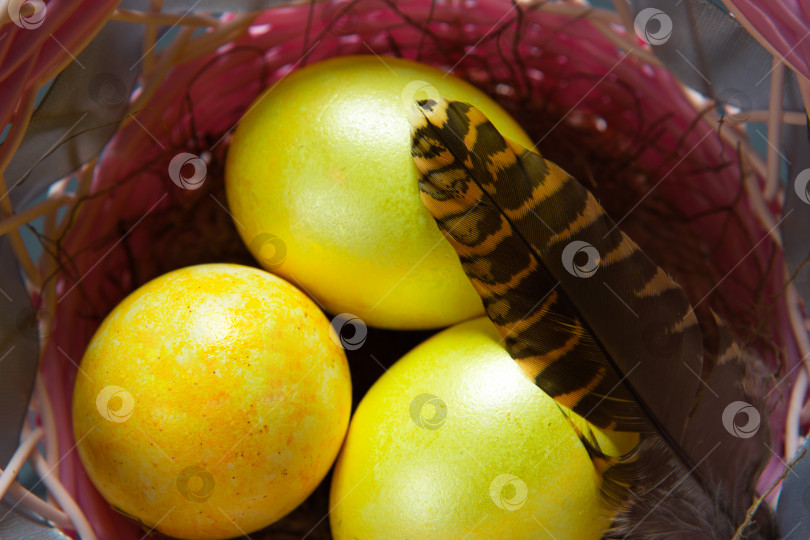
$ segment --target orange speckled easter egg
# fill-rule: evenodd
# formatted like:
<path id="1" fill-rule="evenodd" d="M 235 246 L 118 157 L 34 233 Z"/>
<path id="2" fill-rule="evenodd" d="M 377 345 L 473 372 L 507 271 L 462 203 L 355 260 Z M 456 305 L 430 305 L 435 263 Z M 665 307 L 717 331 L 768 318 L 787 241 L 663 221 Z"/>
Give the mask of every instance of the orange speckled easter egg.
<path id="1" fill-rule="evenodd" d="M 323 479 L 335 459 L 347 429 L 351 404 L 351 385 L 345 353 L 330 337 L 328 319 L 309 298 L 285 281 L 262 270 L 231 264 L 211 264 L 178 269 L 147 283 L 122 301 L 105 319 L 86 350 L 77 377 L 73 400 L 74 431 L 79 455 L 92 482 L 111 505 L 169 536 L 193 539 L 222 539 L 255 531 L 286 515 L 305 499 Z"/>

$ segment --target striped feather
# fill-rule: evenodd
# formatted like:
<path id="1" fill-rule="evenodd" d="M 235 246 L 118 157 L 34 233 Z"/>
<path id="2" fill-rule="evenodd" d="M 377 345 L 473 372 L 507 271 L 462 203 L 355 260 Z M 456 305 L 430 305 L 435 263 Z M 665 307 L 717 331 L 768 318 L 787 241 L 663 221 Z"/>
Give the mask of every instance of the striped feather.
<path id="1" fill-rule="evenodd" d="M 605 492 L 609 498 L 628 498 L 629 490 L 644 492 L 647 481 L 655 488 L 645 491 L 648 501 L 654 501 L 662 486 L 674 486 L 657 515 L 668 516 L 666 508 L 714 507 L 725 531 L 742 520 L 753 498 L 753 480 L 765 462 L 761 445 L 766 430 L 742 445 L 719 422 L 724 403 L 704 399 L 703 366 L 704 337 L 697 318 L 682 288 L 643 253 L 633 241 L 618 229 L 590 192 L 559 167 L 502 136 L 482 113 L 467 103 L 429 100 L 419 102 L 412 115 L 413 157 L 420 174 L 419 185 L 422 201 L 458 254 L 466 274 L 481 297 L 488 315 L 503 337 L 505 347 L 527 375 L 556 400 L 598 427 L 646 434 L 636 451 L 603 467 L 596 462 L 605 458 L 587 434 L 579 434 L 600 469 L 605 469 Z M 752 398 L 738 384 L 746 369 L 738 356 L 718 363 L 711 380 L 728 391 L 714 392 L 725 400 Z M 721 444 L 745 474 L 745 478 L 723 466 L 715 470 L 707 452 Z M 647 505 L 627 502 L 616 521 L 619 528 Z M 712 353 L 712 363 L 724 355 Z M 715 352 L 722 341 L 715 339 Z"/>

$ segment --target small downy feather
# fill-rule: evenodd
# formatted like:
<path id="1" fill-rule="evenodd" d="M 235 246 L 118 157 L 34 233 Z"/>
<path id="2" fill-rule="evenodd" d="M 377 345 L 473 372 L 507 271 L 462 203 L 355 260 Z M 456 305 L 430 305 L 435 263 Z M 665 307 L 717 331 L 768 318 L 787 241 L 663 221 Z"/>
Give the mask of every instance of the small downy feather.
<path id="1" fill-rule="evenodd" d="M 426 100 L 416 103 L 411 118 L 414 161 L 420 173 L 419 186 L 422 201 L 456 251 L 468 277 L 482 299 L 487 314 L 504 338 L 505 347 L 526 374 L 555 400 L 600 428 L 641 433 L 641 442 L 628 456 L 612 457 L 603 455 L 590 434 L 579 434 L 602 476 L 605 499 L 621 505 L 607 538 L 715 539 L 735 536 L 755 498 L 754 484 L 766 461 L 768 432 L 756 393 L 747 383 L 745 359 L 722 321 L 712 314 L 699 320 L 683 289 L 621 232 L 588 190 L 555 164 L 503 137 L 481 112 L 465 102 Z M 741 531 L 741 539 L 778 539 L 770 513 L 763 506 Z M 740 431 L 734 421 L 740 410 L 748 417 L 748 431 Z"/>

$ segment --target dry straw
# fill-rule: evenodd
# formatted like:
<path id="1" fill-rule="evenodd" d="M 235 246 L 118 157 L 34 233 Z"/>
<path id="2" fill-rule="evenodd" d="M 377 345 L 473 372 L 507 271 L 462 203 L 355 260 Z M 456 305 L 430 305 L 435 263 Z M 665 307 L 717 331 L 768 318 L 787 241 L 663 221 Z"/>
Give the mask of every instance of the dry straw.
<path id="1" fill-rule="evenodd" d="M 114 135 L 100 156 L 50 187 L 45 198 L 25 208 L 12 208 L 10 192 L 20 188 L 12 177 L 0 182 L 0 233 L 9 240 L 39 315 L 40 368 L 19 448 L 0 477 L 0 489 L 65 532 L 76 532 L 83 538 L 139 538 L 138 526 L 109 509 L 89 483 L 76 454 L 70 419 L 70 395 L 84 347 L 101 319 L 123 296 L 152 277 L 179 266 L 215 260 L 252 263 L 227 212 L 222 185 L 222 164 L 232 130 L 254 97 L 298 67 L 335 55 L 366 54 L 404 56 L 451 70 L 490 93 L 522 122 L 546 156 L 559 162 L 592 187 L 624 229 L 686 287 L 692 299 L 725 315 L 772 370 L 778 387 L 773 400 L 774 458 L 759 486 L 766 490 L 795 453 L 803 433 L 801 411 L 808 395 L 807 322 L 782 258 L 779 225 L 783 187 L 779 179 L 779 125 L 806 123 L 804 113 L 782 111 L 780 99 L 772 99 L 769 110 L 727 111 L 684 87 L 659 61 L 635 30 L 633 16 L 625 2 L 616 1 L 617 12 L 593 8 L 579 1 L 513 3 L 503 0 L 429 1 L 349 1 L 280 5 L 264 11 L 222 14 L 163 12 L 157 0 L 144 12 L 121 9 L 111 0 L 77 2 L 28 3 L 24 17 L 5 21 L 0 33 L 0 125 L 11 125 L 0 149 L 0 171 L 5 171 L 29 125 L 38 91 L 64 69 L 109 19 L 145 27 L 139 84 Z M 195 190 L 176 184 L 167 172 L 172 159 L 184 151 L 204 161 L 208 174 Z M 327 537 L 317 505 L 312 513 L 275 528 L 298 536 Z M 48 491 L 47 502 L 27 492 L 15 479 L 23 461 L 30 461 Z M 744 126 L 745 122 L 766 122 L 772 148 L 764 158 L 751 148 Z M 779 45 L 767 47 L 775 54 L 771 93 L 780 96 L 786 68 Z M 19 233 L 37 218 L 44 218 L 36 234 L 43 253 L 34 258 Z M 804 101 L 810 104 L 808 80 L 799 74 Z M 741 15 L 741 23 L 761 38 L 754 25 Z M 159 40 L 161 24 L 174 29 Z"/>

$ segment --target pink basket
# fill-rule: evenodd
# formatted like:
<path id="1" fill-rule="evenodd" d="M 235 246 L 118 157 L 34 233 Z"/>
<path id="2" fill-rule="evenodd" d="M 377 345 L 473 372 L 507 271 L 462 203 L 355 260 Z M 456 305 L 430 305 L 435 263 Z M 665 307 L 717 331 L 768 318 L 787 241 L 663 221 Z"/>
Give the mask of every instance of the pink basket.
<path id="1" fill-rule="evenodd" d="M 34 300 L 50 315 L 42 321 L 40 373 L 16 461 L 30 461 L 48 489 L 48 502 L 26 495 L 9 466 L 0 477 L 0 495 L 6 490 L 68 534 L 85 538 L 142 538 L 141 524 L 112 510 L 90 483 L 76 454 L 70 414 L 72 391 L 80 358 L 97 325 L 117 302 L 145 281 L 176 267 L 216 260 L 253 264 L 228 217 L 222 183 L 222 166 L 232 130 L 254 98 L 297 68 L 332 56 L 358 54 L 393 55 L 419 60 L 453 72 L 485 90 L 522 121 L 544 155 L 564 166 L 591 187 L 624 230 L 684 285 L 694 303 L 705 303 L 733 322 L 778 376 L 781 395 L 771 414 L 774 457 L 759 483 L 766 491 L 796 451 L 801 426 L 799 412 L 807 394 L 807 371 L 793 368 L 810 352 L 802 306 L 784 268 L 778 231 L 781 199 L 772 164 L 752 150 L 741 118 L 719 116 L 714 104 L 683 87 L 635 34 L 627 10 L 615 13 L 574 2 L 514 4 L 505 0 L 429 1 L 347 1 L 285 5 L 254 13 L 211 15 L 124 11 L 110 1 L 72 2 L 53 0 L 37 32 L 8 23 L 1 29 L 10 33 L 0 45 L 0 116 L 12 126 L 0 151 L 0 163 L 5 167 L 20 141 L 32 113 L 35 93 L 71 61 L 70 52 L 83 48 L 108 19 L 147 25 L 147 38 L 155 41 L 157 24 L 181 26 L 170 40 L 146 51 L 139 87 L 130 98 L 129 112 L 101 155 L 72 175 L 76 188 L 61 180 L 51 188 L 45 201 L 26 209 L 12 209 L 6 194 L 10 186 L 0 184 L 0 234 L 9 235 Z M 321 521 L 325 510 L 322 490 L 304 512 L 291 515 L 266 533 L 329 538 Z M 170 160 L 181 151 L 205 157 L 209 174 L 202 189 L 182 190 L 167 175 Z M 41 233 L 49 249 L 35 262 L 20 239 L 18 227 L 45 215 Z"/>

